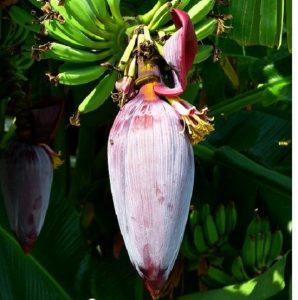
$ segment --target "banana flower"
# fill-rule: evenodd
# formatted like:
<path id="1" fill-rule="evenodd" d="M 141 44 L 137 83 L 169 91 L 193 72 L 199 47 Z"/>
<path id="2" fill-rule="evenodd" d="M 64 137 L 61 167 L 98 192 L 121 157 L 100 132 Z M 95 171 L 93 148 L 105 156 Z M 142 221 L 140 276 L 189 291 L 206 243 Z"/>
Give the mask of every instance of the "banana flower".
<path id="1" fill-rule="evenodd" d="M 172 13 L 173 19 L 178 29 L 174 35 L 165 43 L 163 50 L 165 60 L 172 69 L 175 86 L 171 89 L 163 83 L 158 65 L 140 51 L 138 55 L 138 73 L 135 83 L 139 90 L 137 95 L 123 106 L 116 117 L 110 132 L 108 146 L 108 161 L 111 189 L 114 205 L 122 235 L 131 261 L 142 278 L 153 299 L 157 298 L 164 283 L 167 279 L 172 269 L 178 254 L 188 215 L 194 180 L 194 156 L 191 143 L 192 137 L 185 131 L 185 123 L 188 128 L 204 127 L 201 123 L 207 124 L 209 128 L 200 134 L 200 141 L 212 128 L 206 116 L 206 109 L 202 114 L 178 97 L 186 87 L 186 76 L 193 62 L 197 49 L 197 43 L 193 27 L 187 14 L 181 10 L 173 9 Z M 194 120 L 197 124 L 191 124 Z"/>
<path id="2" fill-rule="evenodd" d="M 12 229 L 20 245 L 25 253 L 29 253 L 34 245 L 43 225 L 46 213 L 49 203 L 53 173 L 53 168 L 58 166 L 61 162 L 58 156 L 46 143 L 50 141 L 53 137 L 62 109 L 62 104 L 58 102 L 46 107 L 36 107 L 26 111 L 28 120 L 23 124 L 24 120 L 17 119 L 17 140 L 11 143 L 2 156 L 0 160 L 0 180 L 3 198 L 9 222 Z"/>

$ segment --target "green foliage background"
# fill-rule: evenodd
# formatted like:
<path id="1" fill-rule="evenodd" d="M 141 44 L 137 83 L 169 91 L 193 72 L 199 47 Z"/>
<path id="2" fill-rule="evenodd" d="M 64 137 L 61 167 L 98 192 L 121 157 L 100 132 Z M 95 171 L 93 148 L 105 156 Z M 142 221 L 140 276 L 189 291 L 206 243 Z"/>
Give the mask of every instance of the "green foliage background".
<path id="1" fill-rule="evenodd" d="M 257 1 L 237 0 L 222 8 L 224 13 L 230 13 L 234 18 L 229 22 L 232 27 L 225 35 L 208 37 L 204 43 L 215 44 L 221 51 L 221 62 L 213 62 L 212 57 L 193 68 L 192 79 L 183 97 L 198 107 L 208 104 L 210 115 L 215 117 L 215 131 L 201 144 L 194 146 L 196 161 L 196 176 L 192 204 L 199 208 L 207 202 L 213 210 L 218 204 L 234 201 L 238 212 L 237 228 L 230 238 L 230 243 L 236 248 L 241 249 L 246 228 L 256 209 L 261 216 L 268 216 L 273 228 L 281 229 L 284 236 L 283 256 L 272 269 L 236 288 L 223 288 L 199 292 L 196 272 L 188 270 L 186 260 L 182 280 L 169 299 L 193 300 L 198 299 L 286 299 L 290 298 L 291 258 L 291 106 L 291 1 Z M 33 64 L 25 73 L 32 88 L 32 99 L 36 101 L 48 93 L 65 99 L 65 111 L 53 147 L 62 151 L 64 165 L 55 174 L 50 205 L 41 234 L 31 254 L 27 256 L 21 251 L 10 230 L 1 198 L 0 207 L 0 299 L 46 300 L 51 299 L 137 299 L 151 299 L 129 261 L 125 248 L 122 249 L 118 259 L 113 254 L 119 232 L 111 197 L 107 167 L 106 144 L 109 131 L 118 108 L 112 101 L 108 100 L 97 110 L 81 117 L 81 126 L 77 128 L 68 126 L 68 119 L 82 100 L 89 92 L 94 83 L 68 88 L 50 85 L 44 75 L 46 70 L 56 68 L 59 62 L 51 60 Z M 144 12 L 154 5 L 154 1 L 127 1 L 121 1 L 124 15 L 136 15 Z M 0 123 L 3 128 L 5 117 L 5 107 L 11 90 L 4 92 L 5 81 L 1 75 Z"/>

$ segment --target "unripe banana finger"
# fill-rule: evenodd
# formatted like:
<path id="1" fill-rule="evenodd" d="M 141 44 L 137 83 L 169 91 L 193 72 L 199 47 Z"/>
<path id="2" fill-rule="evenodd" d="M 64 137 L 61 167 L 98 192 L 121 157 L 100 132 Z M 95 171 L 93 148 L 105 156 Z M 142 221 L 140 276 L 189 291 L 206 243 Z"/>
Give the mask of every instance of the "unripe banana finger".
<path id="1" fill-rule="evenodd" d="M 36 33 L 39 33 L 40 29 L 40 27 L 38 24 L 34 24 L 35 18 L 27 11 L 18 6 L 14 5 L 12 6 L 11 6 L 9 10 L 9 14 L 12 20 L 17 24 L 27 29 Z"/>
<path id="2" fill-rule="evenodd" d="M 195 227 L 199 222 L 199 211 L 195 209 L 194 209 L 190 212 L 189 219 L 189 223 L 192 231 L 193 231 Z"/>
<path id="3" fill-rule="evenodd" d="M 55 77 L 55 81 L 58 83 L 66 85 L 78 85 L 87 83 L 95 80 L 99 78 L 106 70 L 104 67 L 97 65 L 81 66 L 81 64 L 64 64 L 63 68 L 60 68 L 60 70 L 59 74 Z"/>
<path id="4" fill-rule="evenodd" d="M 182 242 L 181 247 L 181 251 L 182 255 L 191 260 L 197 260 L 198 258 L 198 254 L 197 252 L 191 243 L 187 235 L 185 235 Z"/>
<path id="5" fill-rule="evenodd" d="M 120 5 L 120 0 L 107 0 L 107 2 L 110 8 L 111 13 L 116 22 L 121 26 L 125 26 L 125 22 L 121 14 Z"/>
<path id="6" fill-rule="evenodd" d="M 255 215 L 249 224 L 246 231 L 246 236 L 248 236 L 257 235 L 261 230 L 261 217 L 260 219 L 259 215 L 255 214 Z"/>
<path id="7" fill-rule="evenodd" d="M 206 244 L 202 227 L 200 225 L 196 225 L 194 229 L 194 243 L 199 253 L 203 253 L 207 251 L 208 250 L 208 246 Z"/>
<path id="8" fill-rule="evenodd" d="M 150 10 L 146 13 L 142 15 L 138 15 L 137 18 L 137 20 L 142 24 L 148 25 L 150 21 L 159 8 L 163 5 L 165 1 L 163 0 L 158 0 L 151 10 Z"/>
<path id="9" fill-rule="evenodd" d="M 228 275 L 228 274 L 221 270 L 212 266 L 210 266 L 208 270 L 208 276 L 212 279 L 216 281 L 219 285 L 220 286 L 225 286 L 230 285 L 236 282 Z"/>
<path id="10" fill-rule="evenodd" d="M 225 235 L 226 217 L 225 212 L 225 208 L 223 204 L 220 204 L 215 213 L 214 222 L 215 220 L 216 227 L 218 232 L 220 236 L 224 236 Z"/>
<path id="11" fill-rule="evenodd" d="M 197 24 L 195 28 L 195 33 L 198 40 L 202 40 L 215 32 L 217 28 L 217 20 L 214 18 L 209 18 L 207 19 L 202 21 Z"/>
<path id="12" fill-rule="evenodd" d="M 232 263 L 231 268 L 231 272 L 234 278 L 239 282 L 241 282 L 246 281 L 250 279 L 245 270 L 241 256 L 238 256 Z"/>
<path id="13" fill-rule="evenodd" d="M 225 208 L 226 214 L 226 233 L 229 234 L 232 232 L 236 225 L 237 221 L 237 210 L 236 210 L 234 202 L 231 202 L 227 204 Z"/>
<path id="14" fill-rule="evenodd" d="M 171 2 L 166 2 L 158 9 L 152 18 L 148 26 L 149 30 L 152 31 L 156 30 L 159 26 L 159 23 L 162 18 L 167 14 L 171 14 L 170 13 L 169 11 L 172 6 Z"/>
<path id="15" fill-rule="evenodd" d="M 210 208 L 209 204 L 203 204 L 202 209 L 201 207 L 200 219 L 200 223 L 202 223 L 202 225 L 205 221 L 208 215 L 210 215 Z"/>
<path id="16" fill-rule="evenodd" d="M 37 60 L 51 58 L 56 58 L 54 59 L 70 62 L 75 62 L 79 63 L 86 62 L 100 61 L 101 60 L 108 59 L 113 53 L 111 49 L 109 50 L 98 52 L 92 52 L 85 50 L 76 49 L 59 43 L 52 42 L 47 44 L 41 45 L 37 48 L 33 48 L 32 54 Z"/>
<path id="17" fill-rule="evenodd" d="M 113 31 L 117 31 L 119 27 L 119 26 L 113 19 L 108 12 L 106 4 L 106 0 L 88 0 L 90 5 L 90 8 L 94 11 L 96 16 L 101 23 L 109 25 L 108 26 L 109 29 L 110 27 Z"/>
<path id="18" fill-rule="evenodd" d="M 212 10 L 215 3 L 215 0 L 202 0 L 193 6 L 188 10 L 188 14 L 191 20 L 194 25 L 198 23 L 200 21 Z"/>
<path id="19" fill-rule="evenodd" d="M 272 233 L 271 244 L 269 252 L 267 258 L 267 266 L 271 266 L 270 265 L 280 254 L 282 249 L 283 241 L 283 236 L 281 230 L 276 230 L 276 231 Z"/>
<path id="20" fill-rule="evenodd" d="M 64 20 L 64 21 L 83 33 L 87 36 L 95 40 L 104 40 L 104 38 L 100 35 L 102 32 L 101 30 L 97 30 L 96 34 L 92 32 L 86 27 L 81 24 L 68 10 L 68 6 L 69 4 L 65 6 L 58 5 L 58 1 L 57 0 L 53 0 L 49 3 L 53 9 L 60 14 L 60 15 Z"/>
<path id="21" fill-rule="evenodd" d="M 204 221 L 203 226 L 205 237 L 209 246 L 214 246 L 219 239 L 219 238 L 215 223 L 213 217 L 210 215 L 209 214 L 206 218 L 205 223 Z"/>
<path id="22" fill-rule="evenodd" d="M 267 266 L 267 259 L 271 246 L 272 233 L 269 231 L 268 231 L 264 233 L 264 247 L 262 261 L 262 265 Z"/>
<path id="23" fill-rule="evenodd" d="M 264 253 L 264 234 L 262 233 L 258 233 L 256 237 L 256 265 L 258 269 L 261 269 L 263 265 L 262 262 L 263 257 Z"/>
<path id="24" fill-rule="evenodd" d="M 95 110 L 101 106 L 110 95 L 114 87 L 117 78 L 117 74 L 116 71 L 112 71 L 112 72 L 107 74 L 90 93 L 83 101 L 79 106 L 78 111 L 81 113 L 87 113 Z"/>
<path id="25" fill-rule="evenodd" d="M 256 237 L 254 236 L 246 236 L 242 249 L 242 256 L 244 267 L 248 269 L 249 271 L 253 273 L 257 272 L 257 270 L 255 266 L 256 262 Z"/>

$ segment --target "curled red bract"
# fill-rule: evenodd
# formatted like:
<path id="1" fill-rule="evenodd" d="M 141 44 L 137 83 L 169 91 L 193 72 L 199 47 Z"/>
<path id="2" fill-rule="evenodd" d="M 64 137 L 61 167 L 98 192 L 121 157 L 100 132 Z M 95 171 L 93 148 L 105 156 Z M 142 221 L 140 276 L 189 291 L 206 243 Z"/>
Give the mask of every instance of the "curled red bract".
<path id="1" fill-rule="evenodd" d="M 187 13 L 181 10 L 177 9 L 172 9 L 172 17 L 175 24 L 178 30 L 167 40 L 163 48 L 163 54 L 164 58 L 169 66 L 171 67 L 175 85 L 173 88 L 168 87 L 163 83 L 158 84 L 154 87 L 154 91 L 159 95 L 173 97 L 178 96 L 183 93 L 186 87 L 187 83 L 186 77 L 191 67 L 198 49 L 196 36 L 195 33 L 194 28 L 189 17 Z"/>

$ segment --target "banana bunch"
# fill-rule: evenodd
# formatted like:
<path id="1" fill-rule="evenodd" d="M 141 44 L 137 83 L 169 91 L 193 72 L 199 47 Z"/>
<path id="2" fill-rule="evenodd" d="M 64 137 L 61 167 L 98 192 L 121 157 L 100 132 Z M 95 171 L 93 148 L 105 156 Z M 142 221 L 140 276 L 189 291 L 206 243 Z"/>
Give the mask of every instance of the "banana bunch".
<path id="1" fill-rule="evenodd" d="M 88 83 L 97 80 L 96 85 L 82 102 L 76 114 L 71 120 L 72 125 L 79 125 L 79 114 L 89 112 L 98 108 L 110 95 L 114 87 L 117 78 L 117 74 L 111 66 L 119 59 L 124 49 L 125 31 L 128 25 L 122 16 L 120 10 L 120 0 L 68 0 L 64 1 L 54 0 L 50 0 L 45 2 L 41 9 L 43 15 L 38 18 L 42 28 L 41 34 L 48 37 L 51 37 L 54 41 L 39 45 L 32 46 L 32 57 L 38 61 L 44 59 L 52 59 L 59 60 L 64 62 L 55 74 L 48 73 L 46 74 L 54 84 L 73 85 L 78 85 Z M 33 1 L 35 5 L 38 6 L 38 1 Z"/>
<path id="2" fill-rule="evenodd" d="M 213 8 L 216 0 L 202 0 L 194 3 L 190 0 L 158 0 L 151 10 L 134 18 L 122 16 L 120 8 L 120 0 L 48 0 L 41 6 L 39 0 L 29 0 L 40 9 L 43 15 L 37 18 L 42 27 L 41 34 L 53 40 L 32 47 L 32 57 L 38 61 L 44 59 L 54 59 L 64 62 L 56 73 L 46 74 L 54 84 L 77 85 L 97 81 L 96 85 L 79 106 L 78 111 L 70 120 L 73 125 L 79 125 L 79 114 L 95 110 L 108 98 L 112 91 L 119 75 L 124 78 L 133 78 L 136 68 L 132 55 L 140 35 L 135 31 L 142 26 L 147 29 L 143 32 L 145 41 L 151 41 L 158 51 L 162 51 L 162 47 L 166 39 L 177 30 L 171 23 L 170 8 L 186 9 L 195 27 L 197 38 L 201 40 L 214 32 L 218 32 L 219 23 L 217 18 L 207 16 Z M 199 63 L 205 60 L 213 54 L 214 50 L 213 46 L 203 44 L 194 62 Z M 112 99 L 119 102 L 120 107 L 125 103 L 125 97 L 114 92 Z M 152 41 L 150 33 L 157 37 Z"/>
<path id="3" fill-rule="evenodd" d="M 227 241 L 228 236 L 232 232 L 236 225 L 237 219 L 237 213 L 234 202 L 231 202 L 225 206 L 222 203 L 218 206 L 213 215 L 210 212 L 209 204 L 204 204 L 200 210 L 195 209 L 190 212 L 189 219 L 190 235 L 185 234 L 181 247 L 181 251 L 183 256 L 191 260 L 197 260 L 200 255 L 204 255 L 213 251 Z"/>
<path id="4" fill-rule="evenodd" d="M 13 75 L 16 80 L 28 80 L 24 75 L 24 73 L 34 62 L 31 57 L 31 53 L 30 48 L 34 40 L 34 35 L 38 30 L 39 26 L 32 23 L 34 17 L 24 9 L 18 6 L 14 5 L 9 8 L 8 12 L 8 16 L 1 20 L 1 31 L 0 52 L 2 57 L 6 60 L 12 71 Z"/>
<path id="5" fill-rule="evenodd" d="M 282 232 L 279 230 L 271 231 L 271 227 L 268 218 L 261 218 L 256 214 L 248 226 L 245 237 L 244 243 L 242 249 L 241 256 L 236 257 L 231 266 L 231 271 L 234 278 L 239 282 L 248 280 L 250 277 L 258 275 L 266 271 L 279 256 L 282 250 L 283 238 Z"/>

